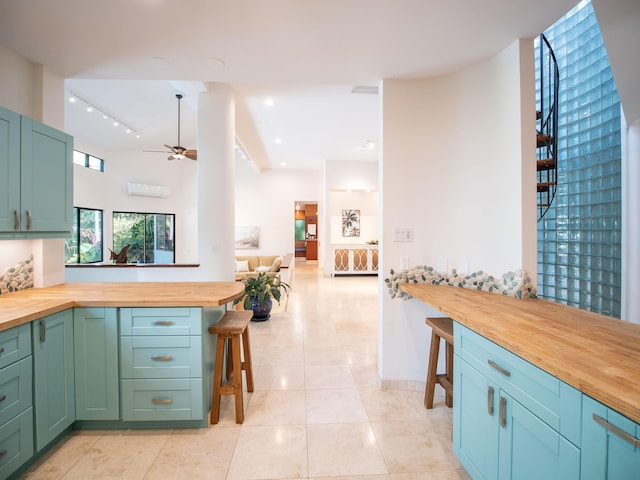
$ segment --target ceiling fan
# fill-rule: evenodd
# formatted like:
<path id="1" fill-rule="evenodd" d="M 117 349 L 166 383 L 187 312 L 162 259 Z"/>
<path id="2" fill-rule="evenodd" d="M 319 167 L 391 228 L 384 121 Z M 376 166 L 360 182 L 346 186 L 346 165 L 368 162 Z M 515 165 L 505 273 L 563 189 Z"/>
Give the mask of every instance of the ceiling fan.
<path id="1" fill-rule="evenodd" d="M 181 116 L 180 112 L 181 100 L 183 97 L 183 95 L 179 93 L 175 95 L 178 101 L 178 113 L 177 146 L 172 146 L 165 144 L 164 146 L 170 150 L 165 153 L 170 153 L 168 160 L 180 160 L 186 158 L 197 160 L 197 150 L 188 149 L 180 145 L 180 124 Z"/>

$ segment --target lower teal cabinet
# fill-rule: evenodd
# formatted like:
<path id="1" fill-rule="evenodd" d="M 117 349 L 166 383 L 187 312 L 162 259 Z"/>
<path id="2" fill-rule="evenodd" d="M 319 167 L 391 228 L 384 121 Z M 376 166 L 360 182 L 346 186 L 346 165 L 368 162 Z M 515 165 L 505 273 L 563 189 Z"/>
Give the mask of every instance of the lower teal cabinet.
<path id="1" fill-rule="evenodd" d="M 120 419 L 119 396 L 118 326 L 117 308 L 74 308 L 74 348 L 76 420 L 116 420 Z"/>
<path id="2" fill-rule="evenodd" d="M 73 310 L 69 309 L 34 321 L 32 327 L 33 343 L 34 383 L 34 400 L 36 451 L 39 451 L 67 429 L 75 421 L 74 360 L 73 327 Z"/>
<path id="3" fill-rule="evenodd" d="M 29 408 L 0 427 L 0 479 L 6 478 L 31 458 L 34 452 L 33 433 L 33 412 L 31 406 Z"/>
<path id="4" fill-rule="evenodd" d="M 454 341 L 455 347 L 454 366 L 453 451 L 474 480 L 516 479 L 520 480 L 579 479 L 581 468 L 580 429 L 581 393 L 468 329 L 456 323 L 454 327 Z M 574 438 L 578 446 L 562 434 Z"/>
<path id="5" fill-rule="evenodd" d="M 640 480 L 640 425 L 586 395 L 583 395 L 582 456 L 582 478 L 586 480 Z"/>

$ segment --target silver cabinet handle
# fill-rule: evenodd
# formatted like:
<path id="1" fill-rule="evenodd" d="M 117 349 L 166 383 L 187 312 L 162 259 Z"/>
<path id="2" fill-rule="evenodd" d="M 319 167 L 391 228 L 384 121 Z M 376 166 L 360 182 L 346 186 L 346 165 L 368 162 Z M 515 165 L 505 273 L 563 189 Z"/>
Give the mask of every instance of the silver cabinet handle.
<path id="1" fill-rule="evenodd" d="M 4 402 L 2 401 L 6 400 L 6 395 L 2 394 L 1 396 L 0 394 L 0 402 Z"/>
<path id="2" fill-rule="evenodd" d="M 505 376 L 510 377 L 510 372 L 491 360 L 487 360 L 488 364 L 493 368 Z"/>
<path id="3" fill-rule="evenodd" d="M 487 406 L 488 414 L 491 416 L 495 415 L 494 414 L 494 396 L 495 392 L 494 387 L 490 386 L 488 387 L 487 396 Z"/>
<path id="4" fill-rule="evenodd" d="M 170 355 L 161 355 L 159 356 L 153 356 L 150 358 L 154 361 L 172 361 L 174 358 Z"/>
<path id="5" fill-rule="evenodd" d="M 501 396 L 500 398 L 499 411 L 500 421 L 500 425 L 502 428 L 506 428 L 506 406 L 507 402 L 506 398 Z"/>
<path id="6" fill-rule="evenodd" d="M 154 404 L 172 404 L 174 400 L 170 399 L 153 399 L 150 401 Z"/>
<path id="7" fill-rule="evenodd" d="M 32 228 L 32 215 L 30 210 L 27 210 L 27 229 L 29 232 Z"/>
<path id="8" fill-rule="evenodd" d="M 18 231 L 19 231 L 21 227 L 20 216 L 20 212 L 21 211 L 17 210 L 15 212 L 15 230 Z"/>
<path id="9" fill-rule="evenodd" d="M 602 426 L 607 430 L 629 443 L 637 448 L 640 448 L 640 440 L 627 433 L 605 420 L 605 419 L 594 413 L 592 416 L 594 420 L 597 423 Z"/>
<path id="10" fill-rule="evenodd" d="M 39 321 L 40 332 L 40 336 L 39 338 L 41 343 L 44 343 L 46 340 L 46 327 L 44 319 Z"/>
<path id="11" fill-rule="evenodd" d="M 0 354 L 4 353 L 5 352 L 5 348 L 4 347 L 0 347 Z"/>
<path id="12" fill-rule="evenodd" d="M 169 320 L 161 320 L 153 322 L 153 325 L 158 326 L 167 326 L 174 325 L 174 322 Z"/>
<path id="13" fill-rule="evenodd" d="M 0 451 L 0 460 L 4 458 L 7 454 L 8 452 L 9 451 L 5 449 L 5 450 Z"/>

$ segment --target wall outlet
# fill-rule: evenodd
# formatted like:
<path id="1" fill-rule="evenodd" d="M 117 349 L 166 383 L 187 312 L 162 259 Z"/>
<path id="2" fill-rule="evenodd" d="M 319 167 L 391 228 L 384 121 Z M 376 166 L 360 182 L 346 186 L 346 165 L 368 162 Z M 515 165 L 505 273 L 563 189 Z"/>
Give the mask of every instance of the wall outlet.
<path id="1" fill-rule="evenodd" d="M 409 257 L 407 256 L 400 256 L 400 270 L 403 271 L 408 271 L 409 269 Z"/>

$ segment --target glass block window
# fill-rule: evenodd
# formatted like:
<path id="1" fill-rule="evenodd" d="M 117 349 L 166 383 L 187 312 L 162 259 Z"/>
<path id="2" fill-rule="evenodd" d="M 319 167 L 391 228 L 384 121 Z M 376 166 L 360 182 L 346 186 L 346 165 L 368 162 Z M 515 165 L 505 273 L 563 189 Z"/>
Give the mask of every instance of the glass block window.
<path id="1" fill-rule="evenodd" d="M 538 292 L 541 297 L 584 309 L 619 318 L 621 314 L 621 201 L 621 119 L 620 104 L 611 69 L 591 2 L 581 2 L 544 33 L 555 52 L 560 67 L 560 83 L 558 149 L 558 187 L 551 208 L 538 224 Z"/>

